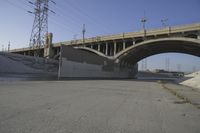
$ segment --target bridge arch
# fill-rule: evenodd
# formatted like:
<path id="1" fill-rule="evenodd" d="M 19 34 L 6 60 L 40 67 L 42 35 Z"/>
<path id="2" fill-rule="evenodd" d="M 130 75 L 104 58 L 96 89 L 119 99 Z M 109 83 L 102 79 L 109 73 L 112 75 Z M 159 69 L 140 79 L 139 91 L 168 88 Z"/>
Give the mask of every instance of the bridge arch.
<path id="1" fill-rule="evenodd" d="M 111 57 L 107 56 L 104 54 L 94 49 L 86 47 L 74 47 L 77 49 L 84 50 L 95 54 L 109 59 L 114 59 Z"/>
<path id="2" fill-rule="evenodd" d="M 115 55 L 115 60 L 120 63 L 124 63 L 125 62 L 129 64 L 135 64 L 141 60 L 147 57 L 158 54 L 165 53 L 174 52 L 179 53 L 183 53 L 192 55 L 200 57 L 200 40 L 198 39 L 189 38 L 183 37 L 175 37 L 171 38 L 166 38 L 150 40 L 139 43 L 132 46 L 122 51 Z"/>

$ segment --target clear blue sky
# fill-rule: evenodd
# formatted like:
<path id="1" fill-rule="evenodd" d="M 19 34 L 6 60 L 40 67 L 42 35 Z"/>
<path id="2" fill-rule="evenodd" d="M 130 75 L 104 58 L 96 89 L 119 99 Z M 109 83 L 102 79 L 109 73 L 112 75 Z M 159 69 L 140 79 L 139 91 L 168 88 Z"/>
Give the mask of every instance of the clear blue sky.
<path id="1" fill-rule="evenodd" d="M 57 3 L 56 5 L 50 4 L 51 9 L 57 13 L 52 15 L 50 12 L 49 19 L 49 32 L 53 32 L 54 36 L 53 41 L 56 42 L 70 40 L 74 38 L 81 38 L 81 30 L 83 24 L 86 24 L 86 37 L 96 36 L 99 35 L 114 34 L 124 32 L 128 32 L 137 31 L 141 30 L 141 25 L 140 20 L 144 15 L 144 10 L 146 13 L 146 17 L 148 18 L 147 29 L 158 28 L 162 28 L 161 19 L 169 18 L 167 24 L 172 26 L 177 25 L 181 25 L 200 22 L 200 0 L 53 0 Z M 28 2 L 28 0 L 0 0 L 0 51 L 3 44 L 5 48 L 10 40 L 11 44 L 11 48 L 17 48 L 24 47 L 28 46 L 30 36 L 34 17 L 26 11 L 32 11 L 33 9 Z M 177 70 L 177 64 L 181 64 L 181 70 L 188 71 L 194 70 L 192 68 L 200 69 L 200 58 L 188 55 L 180 54 L 176 54 L 166 54 L 158 55 L 151 57 L 147 59 L 149 69 L 160 68 L 165 68 L 165 59 L 170 57 L 170 70 Z"/>

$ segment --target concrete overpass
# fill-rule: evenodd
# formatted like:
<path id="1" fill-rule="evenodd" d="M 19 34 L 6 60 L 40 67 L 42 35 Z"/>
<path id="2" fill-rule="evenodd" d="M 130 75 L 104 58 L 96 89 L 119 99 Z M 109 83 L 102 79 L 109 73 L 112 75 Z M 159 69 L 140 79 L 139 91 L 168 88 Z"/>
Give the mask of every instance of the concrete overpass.
<path id="1" fill-rule="evenodd" d="M 56 43 L 52 44 L 52 37 L 51 33 L 48 37 L 47 45 L 42 47 L 40 50 L 40 55 L 45 57 L 54 58 L 59 56 L 61 44 L 62 45 L 72 46 L 78 49 L 81 49 L 85 51 L 89 51 L 93 53 L 107 58 L 113 60 L 121 65 L 133 65 L 140 60 L 149 56 L 161 53 L 173 52 L 184 53 L 194 55 L 200 57 L 200 23 L 196 23 L 198 24 L 194 24 L 179 26 L 170 27 L 159 29 L 148 30 L 144 30 L 137 32 L 124 33 L 113 35 L 103 36 L 99 36 L 91 38 L 82 39 Z M 33 47 L 35 48 L 31 48 L 15 49 L 10 52 L 17 53 L 27 55 L 34 55 L 34 51 L 36 51 L 38 47 Z"/>

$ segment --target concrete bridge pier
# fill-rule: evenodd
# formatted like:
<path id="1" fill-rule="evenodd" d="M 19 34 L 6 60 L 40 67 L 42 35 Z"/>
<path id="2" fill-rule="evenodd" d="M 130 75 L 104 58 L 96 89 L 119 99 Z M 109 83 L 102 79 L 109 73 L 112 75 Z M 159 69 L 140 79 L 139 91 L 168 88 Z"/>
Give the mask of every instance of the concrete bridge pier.
<path id="1" fill-rule="evenodd" d="M 44 57 L 48 58 L 52 58 L 54 55 L 52 43 L 53 34 L 51 33 L 49 33 L 46 38 L 46 45 L 44 47 Z"/>
<path id="2" fill-rule="evenodd" d="M 115 56 L 117 51 L 117 43 L 118 42 L 114 41 L 114 51 L 113 55 Z"/>
<path id="3" fill-rule="evenodd" d="M 100 43 L 101 42 L 94 44 L 86 45 L 86 47 L 87 47 L 102 53 L 107 56 L 114 56 L 121 51 L 122 51 L 131 46 L 136 44 L 136 43 L 135 39 L 128 40 L 122 39 L 124 40 L 115 40 L 106 42 L 102 42 Z"/>
<path id="4" fill-rule="evenodd" d="M 95 48 L 93 47 L 95 46 L 91 45 L 91 49 Z"/>
<path id="5" fill-rule="evenodd" d="M 135 39 L 133 37 L 133 41 L 132 39 L 133 43 L 131 44 L 135 45 L 136 43 Z"/>
<path id="6" fill-rule="evenodd" d="M 200 39 L 200 32 L 199 30 L 197 37 L 197 39 Z"/>
<path id="7" fill-rule="evenodd" d="M 97 47 L 99 48 L 97 49 L 99 53 L 100 51 L 101 53 L 100 49 L 101 51 L 100 46 L 100 45 L 99 43 Z"/>
<path id="8" fill-rule="evenodd" d="M 108 42 L 106 42 L 106 44 L 105 55 L 108 56 Z"/>
<path id="9" fill-rule="evenodd" d="M 123 41 L 123 50 L 127 49 L 126 48 L 126 43 L 124 39 Z"/>

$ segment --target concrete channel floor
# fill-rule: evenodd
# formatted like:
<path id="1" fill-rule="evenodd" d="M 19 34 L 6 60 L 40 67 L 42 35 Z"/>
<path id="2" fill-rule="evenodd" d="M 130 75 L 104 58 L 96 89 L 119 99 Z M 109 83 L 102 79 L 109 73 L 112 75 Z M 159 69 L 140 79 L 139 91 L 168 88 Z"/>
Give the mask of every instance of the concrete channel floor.
<path id="1" fill-rule="evenodd" d="M 86 80 L 84 81 L 37 81 L 15 82 L 4 82 L 0 83 L 0 133 L 200 133 L 200 110 L 194 106 L 188 103 L 181 103 L 179 98 L 174 95 L 167 90 L 162 88 L 161 84 L 155 82 L 135 81 L 111 80 Z"/>

